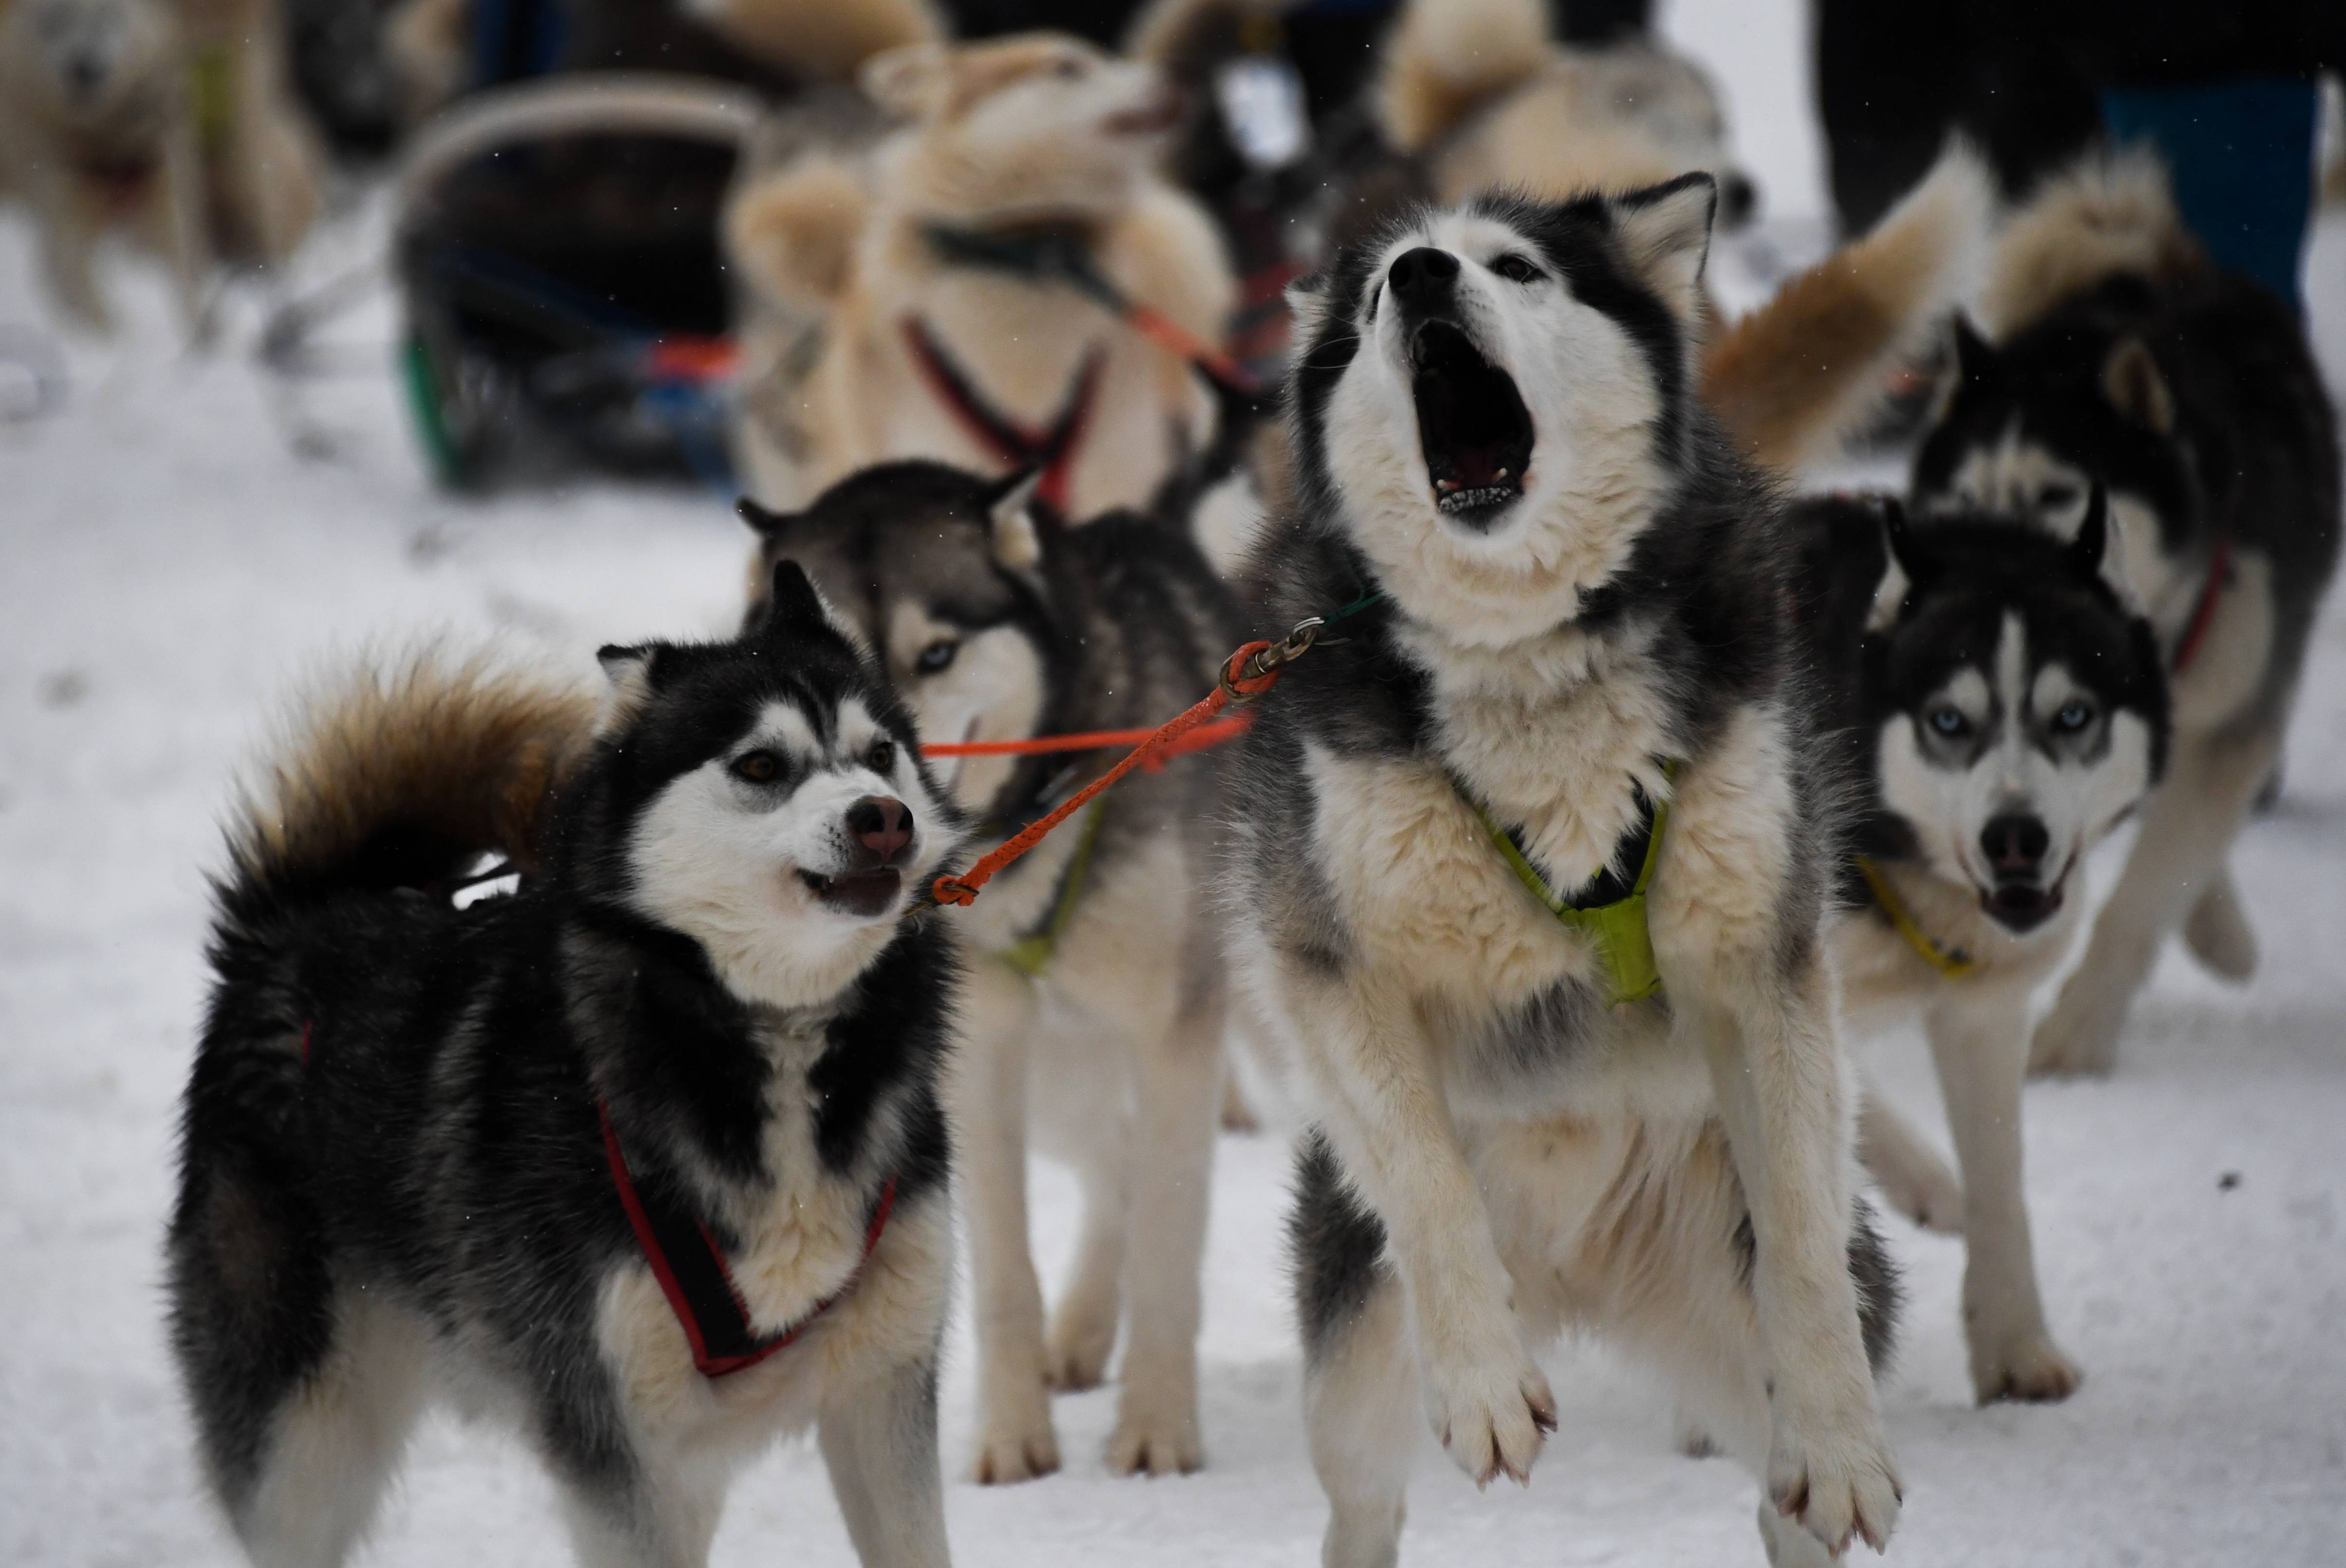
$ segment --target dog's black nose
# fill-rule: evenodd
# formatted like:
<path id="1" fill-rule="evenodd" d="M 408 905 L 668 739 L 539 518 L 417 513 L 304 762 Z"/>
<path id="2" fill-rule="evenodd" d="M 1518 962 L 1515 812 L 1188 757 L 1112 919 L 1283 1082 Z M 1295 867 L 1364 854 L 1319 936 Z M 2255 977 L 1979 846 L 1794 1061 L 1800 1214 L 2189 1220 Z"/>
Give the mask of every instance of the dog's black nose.
<path id="1" fill-rule="evenodd" d="M 1739 170 L 1730 170 L 1719 177 L 1718 221 L 1722 229 L 1739 229 L 1751 219 L 1758 205 L 1758 191 L 1752 180 Z"/>
<path id="2" fill-rule="evenodd" d="M 847 811 L 845 820 L 852 839 L 871 857 L 871 864 L 887 865 L 902 854 L 912 840 L 913 819 L 908 808 L 900 800 L 890 797 L 867 796 L 855 802 Z"/>
<path id="3" fill-rule="evenodd" d="M 1389 271 L 1389 282 L 1397 300 L 1405 307 L 1414 310 L 1429 310 L 1448 302 L 1461 267 L 1456 258 L 1443 249 L 1421 246 L 1405 252 L 1393 261 Z"/>
<path id="4" fill-rule="evenodd" d="M 2008 813 L 1993 818 L 1983 830 L 1981 840 L 1982 849 L 1997 878 L 2034 876 L 2049 849 L 2050 834 L 2041 819 L 2030 814 Z"/>

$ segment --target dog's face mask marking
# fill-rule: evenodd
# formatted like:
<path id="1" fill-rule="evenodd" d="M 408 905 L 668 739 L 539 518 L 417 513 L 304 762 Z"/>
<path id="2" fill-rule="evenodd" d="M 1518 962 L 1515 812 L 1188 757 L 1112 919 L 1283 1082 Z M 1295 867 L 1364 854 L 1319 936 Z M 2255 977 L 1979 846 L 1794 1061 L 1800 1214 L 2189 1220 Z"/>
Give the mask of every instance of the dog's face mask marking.
<path id="1" fill-rule="evenodd" d="M 2096 497 L 2078 543 L 2040 549 L 2038 590 L 1957 569 L 1933 551 L 1934 524 L 1923 524 L 1896 552 L 1906 584 L 1897 618 L 1868 638 L 1870 715 L 1884 803 L 1910 827 L 1923 860 L 1943 878 L 1975 888 L 1985 911 L 2015 933 L 2035 930 L 2063 908 L 2070 875 L 2086 850 L 2131 811 L 2157 776 L 2166 724 L 2164 684 L 2147 626 L 2128 616 L 2098 576 L 2106 514 Z M 2006 526 L 1988 549 L 2039 544 L 2038 535 Z"/>
<path id="2" fill-rule="evenodd" d="M 703 668 L 691 649 L 606 650 L 615 691 L 605 736 L 639 759 L 641 799 L 617 850 L 628 898 L 645 916 L 698 941 L 738 993 L 784 1006 L 831 993 L 869 959 L 958 839 L 919 761 L 915 734 L 903 718 L 793 652 L 819 630 L 834 665 L 854 657 L 802 572 L 788 562 L 779 568 L 762 640 L 770 658 Z"/>

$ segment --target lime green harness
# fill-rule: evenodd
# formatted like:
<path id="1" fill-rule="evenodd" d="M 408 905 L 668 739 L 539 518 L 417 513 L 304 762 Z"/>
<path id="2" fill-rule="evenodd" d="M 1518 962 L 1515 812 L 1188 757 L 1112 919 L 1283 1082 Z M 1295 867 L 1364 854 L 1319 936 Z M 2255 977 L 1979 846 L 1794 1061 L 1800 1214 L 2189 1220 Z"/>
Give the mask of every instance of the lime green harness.
<path id="1" fill-rule="evenodd" d="M 1525 887 L 1564 925 L 1592 941 L 1606 968 L 1608 1005 L 1645 1000 L 1660 993 L 1663 984 L 1655 959 L 1648 925 L 1647 891 L 1660 852 L 1668 815 L 1668 799 L 1655 801 L 1646 851 L 1629 892 L 1620 899 L 1599 905 L 1577 906 L 1556 892 L 1515 843 L 1506 828 L 1482 803 L 1469 799 L 1492 841 Z M 1676 778 L 1676 763 L 1665 764 L 1666 777 Z"/>
<path id="2" fill-rule="evenodd" d="M 998 951 L 997 957 L 1031 979 L 1039 979 L 1054 957 L 1057 944 L 1071 923 L 1086 882 L 1089 864 L 1101 830 L 1105 801 L 1094 805 L 1087 814 L 1084 831 L 1061 882 L 1059 893 L 1047 920 L 1040 930 Z"/>

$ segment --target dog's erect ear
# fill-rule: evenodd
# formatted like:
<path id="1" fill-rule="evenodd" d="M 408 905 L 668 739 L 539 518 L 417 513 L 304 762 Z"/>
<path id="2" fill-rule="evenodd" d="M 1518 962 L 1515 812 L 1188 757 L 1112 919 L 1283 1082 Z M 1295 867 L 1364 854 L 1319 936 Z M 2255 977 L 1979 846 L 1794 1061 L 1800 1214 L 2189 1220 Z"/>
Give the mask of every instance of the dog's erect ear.
<path id="1" fill-rule="evenodd" d="M 2102 390 L 2112 405 L 2130 421 L 2163 435 L 2172 431 L 2175 414 L 2172 397 L 2149 347 L 2141 338 L 2129 335 L 2116 343 L 2104 363 L 2101 379 Z"/>
<path id="2" fill-rule="evenodd" d="M 1709 174 L 1698 171 L 1615 199 L 1614 214 L 1628 260 L 1641 278 L 1683 320 L 1693 320 L 1700 306 L 1699 287 L 1705 267 L 1718 198 L 1717 183 Z"/>
<path id="3" fill-rule="evenodd" d="M 610 684 L 597 721 L 596 733 L 599 738 L 627 726 L 648 703 L 653 692 L 658 650 L 656 646 L 607 645 L 598 649 L 597 658 Z"/>
<path id="4" fill-rule="evenodd" d="M 1015 475 L 990 490 L 985 503 L 990 549 L 995 562 L 1006 569 L 1022 573 L 1036 570 L 1042 560 L 1041 541 L 1031 506 L 1042 477 L 1040 469 L 1030 469 Z"/>
<path id="5" fill-rule="evenodd" d="M 1902 502 L 1892 495 L 1880 498 L 1880 515 L 1886 553 L 1885 568 L 1877 585 L 1867 623 L 1868 630 L 1880 631 L 1894 623 L 1910 593 L 1927 580 L 1928 565 L 1920 561 L 1910 523 Z"/>
<path id="6" fill-rule="evenodd" d="M 2103 572 L 2110 535 L 2106 491 L 2100 483 L 2091 484 L 2085 515 L 2068 547 L 2068 556 L 2072 567 L 2082 575 L 2098 575 Z"/>
<path id="7" fill-rule="evenodd" d="M 769 599 L 762 629 L 768 633 L 783 632 L 796 635 L 817 629 L 837 630 L 828 607 L 802 566 L 795 559 L 784 558 L 775 564 L 770 580 Z"/>
<path id="8" fill-rule="evenodd" d="M 922 42 L 890 49 L 865 62 L 857 76 L 864 93 L 894 117 L 916 121 L 932 117 L 944 103 L 952 69 L 948 46 L 935 42 Z"/>
<path id="9" fill-rule="evenodd" d="M 737 501 L 735 509 L 738 516 L 767 541 L 779 541 L 800 518 L 800 514 L 776 512 L 767 508 L 748 495 L 742 495 Z"/>

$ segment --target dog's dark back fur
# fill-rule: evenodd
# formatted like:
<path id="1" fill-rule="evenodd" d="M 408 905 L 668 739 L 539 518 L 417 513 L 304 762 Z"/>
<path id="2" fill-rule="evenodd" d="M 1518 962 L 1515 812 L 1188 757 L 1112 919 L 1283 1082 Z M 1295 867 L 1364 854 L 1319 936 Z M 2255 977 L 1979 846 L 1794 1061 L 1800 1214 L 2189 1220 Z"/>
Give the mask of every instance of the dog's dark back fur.
<path id="1" fill-rule="evenodd" d="M 338 1291 L 375 1291 L 464 1347 L 523 1399 L 526 1424 L 560 1471 L 625 1502 L 633 1476 L 620 1404 L 596 1342 L 596 1295 L 610 1267 L 636 1247 L 604 1156 L 597 1097 L 623 1130 L 636 1180 L 700 1213 L 721 1247 L 737 1245 L 687 1170 L 758 1185 L 769 1059 L 757 1042 L 758 1013 L 720 982 L 702 947 L 632 908 L 622 850 L 629 823 L 660 786 L 737 742 L 767 703 L 796 697 L 811 709 L 856 697 L 908 752 L 916 743 L 900 708 L 861 656 L 817 616 L 798 616 L 731 645 L 653 647 L 642 700 L 591 743 L 542 824 L 546 869 L 511 895 L 454 910 L 434 884 L 494 844 L 415 830 L 436 808 L 505 789 L 515 757 L 532 745 L 579 747 L 581 732 L 516 721 L 495 746 L 409 746 L 419 769 L 380 788 L 382 760 L 464 704 L 500 713 L 538 699 L 417 666 L 356 703 L 380 728 L 307 758 L 241 835 L 234 870 L 218 885 L 213 993 L 184 1108 L 181 1191 L 168 1237 L 172 1331 L 213 1481 L 233 1512 L 257 1482 L 276 1410 L 319 1369 L 335 1333 Z M 835 1004 L 813 1079 L 817 1145 L 827 1167 L 894 1176 L 900 1207 L 943 1192 L 948 1145 L 935 1085 L 945 1049 L 953 962 L 938 932 L 907 923 Z M 281 840 L 331 816 L 335 830 L 291 874 Z M 330 733 L 349 698 L 316 721 Z"/>

